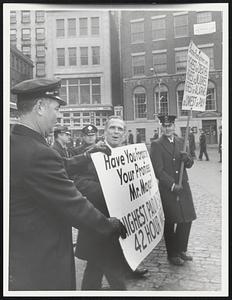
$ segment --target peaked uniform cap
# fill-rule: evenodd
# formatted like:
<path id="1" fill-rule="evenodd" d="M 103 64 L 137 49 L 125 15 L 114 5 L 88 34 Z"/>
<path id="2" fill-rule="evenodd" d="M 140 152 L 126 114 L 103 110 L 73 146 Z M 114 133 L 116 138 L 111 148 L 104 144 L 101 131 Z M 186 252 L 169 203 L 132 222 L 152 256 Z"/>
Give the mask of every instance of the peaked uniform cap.
<path id="1" fill-rule="evenodd" d="M 11 90 L 12 93 L 15 94 L 23 96 L 24 95 L 35 97 L 38 96 L 43 96 L 47 98 L 51 98 L 55 100 L 61 105 L 66 105 L 65 101 L 59 97 L 59 89 L 61 85 L 61 79 L 53 78 L 43 78 L 41 79 L 32 79 L 23 81 L 15 85 Z"/>
<path id="2" fill-rule="evenodd" d="M 160 121 L 160 122 L 162 125 L 166 125 L 170 124 L 175 123 L 175 120 L 176 116 L 172 115 L 159 115 L 158 117 Z"/>
<path id="3" fill-rule="evenodd" d="M 69 134 L 70 134 L 70 133 L 68 129 L 68 127 L 64 126 L 57 126 L 59 127 L 55 127 L 54 130 L 54 134 L 64 133 Z"/>
<path id="4" fill-rule="evenodd" d="M 88 136 L 96 134 L 98 131 L 97 127 L 91 124 L 86 126 L 82 129 L 82 134 L 85 135 L 90 135 Z"/>

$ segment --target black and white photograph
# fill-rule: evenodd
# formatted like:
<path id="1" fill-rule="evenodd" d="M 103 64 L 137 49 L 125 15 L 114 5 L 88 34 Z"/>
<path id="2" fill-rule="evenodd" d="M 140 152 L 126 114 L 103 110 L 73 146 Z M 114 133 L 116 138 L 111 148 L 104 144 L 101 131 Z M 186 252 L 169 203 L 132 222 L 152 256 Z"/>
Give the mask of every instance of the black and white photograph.
<path id="1" fill-rule="evenodd" d="M 73 296 L 138 296 L 145 297 L 210 296 L 227 297 L 229 292 L 228 225 L 228 48 L 229 41 L 228 7 L 226 3 L 130 5 L 76 5 L 3 3 L 3 158 L 4 164 L 3 218 L 3 296 Z"/>

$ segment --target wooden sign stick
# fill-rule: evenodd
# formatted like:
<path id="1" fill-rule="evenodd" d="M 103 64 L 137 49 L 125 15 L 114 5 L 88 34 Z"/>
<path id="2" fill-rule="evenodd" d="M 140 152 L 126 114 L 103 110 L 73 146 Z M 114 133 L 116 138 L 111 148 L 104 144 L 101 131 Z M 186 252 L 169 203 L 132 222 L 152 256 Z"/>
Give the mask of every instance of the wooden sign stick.
<path id="1" fill-rule="evenodd" d="M 187 146 L 188 137 L 189 133 L 189 125 L 190 117 L 192 114 L 192 110 L 193 109 L 189 110 L 188 118 L 187 119 L 187 123 L 185 137 L 184 142 L 183 151 L 186 152 Z M 182 183 L 183 175 L 184 167 L 184 163 L 185 162 L 181 161 L 181 164 L 179 176 L 179 182 L 178 182 L 180 186 Z M 179 196 L 177 196 L 177 201 L 179 201 Z"/>

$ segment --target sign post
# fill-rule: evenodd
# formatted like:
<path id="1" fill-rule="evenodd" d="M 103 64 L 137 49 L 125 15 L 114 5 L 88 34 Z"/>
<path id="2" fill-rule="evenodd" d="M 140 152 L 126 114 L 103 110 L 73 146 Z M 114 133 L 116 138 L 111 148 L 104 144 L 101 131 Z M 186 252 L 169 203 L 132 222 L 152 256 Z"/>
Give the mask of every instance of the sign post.
<path id="1" fill-rule="evenodd" d="M 154 248 L 162 238 L 164 226 L 164 217 L 162 205 L 159 192 L 157 180 L 154 173 L 150 157 L 145 144 L 134 144 L 112 149 L 112 153 L 109 157 L 101 153 L 95 153 L 91 155 L 94 164 L 99 178 L 105 199 L 110 216 L 118 218 L 123 223 L 127 230 L 127 235 L 126 239 L 119 239 L 125 258 L 132 269 L 135 270 L 140 263 Z"/>
<path id="2" fill-rule="evenodd" d="M 203 52 L 191 41 L 189 46 L 187 60 L 187 65 L 185 85 L 182 106 L 182 110 L 190 110 L 188 115 L 186 131 L 184 143 L 184 147 L 183 151 L 186 151 L 188 137 L 189 131 L 189 121 L 193 110 L 200 111 L 205 111 L 207 92 L 208 81 L 210 61 L 208 56 Z M 184 166 L 184 162 L 182 162 L 181 165 L 179 180 L 179 184 L 181 184 L 183 175 Z"/>

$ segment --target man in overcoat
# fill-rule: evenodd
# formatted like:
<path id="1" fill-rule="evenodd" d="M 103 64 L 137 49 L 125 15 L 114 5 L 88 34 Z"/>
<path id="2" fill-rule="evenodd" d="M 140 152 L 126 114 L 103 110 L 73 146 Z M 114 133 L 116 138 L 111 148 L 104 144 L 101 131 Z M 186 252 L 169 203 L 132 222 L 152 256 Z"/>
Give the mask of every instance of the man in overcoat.
<path id="1" fill-rule="evenodd" d="M 145 269 L 137 269 L 133 272 L 129 267 L 125 259 L 119 243 L 120 242 L 107 238 L 103 241 L 98 239 L 97 235 L 94 234 L 86 235 L 84 230 L 80 230 L 78 236 L 75 254 L 79 259 L 87 260 L 87 265 L 84 274 L 82 284 L 82 290 L 97 290 L 101 289 L 103 275 L 105 275 L 109 283 L 112 290 L 126 290 L 125 277 L 129 272 L 135 278 L 143 276 L 148 271 Z M 109 216 L 109 214 L 103 193 L 94 164 L 92 162 L 79 169 L 74 180 L 77 187 L 104 215 Z M 105 142 L 111 149 L 122 146 L 123 141 L 125 137 L 125 130 L 126 130 L 124 121 L 119 116 L 111 116 L 105 126 Z M 90 128 L 83 128 L 86 135 L 94 134 Z"/>
<path id="2" fill-rule="evenodd" d="M 95 233 L 100 240 L 107 236 L 117 240 L 121 233 L 124 237 L 125 232 L 119 220 L 115 218 L 107 218 L 99 211 L 78 191 L 73 183 L 68 177 L 62 157 L 48 145 L 45 138 L 52 131 L 57 119 L 60 105 L 67 104 L 56 94 L 62 80 L 45 78 L 28 80 L 22 82 L 13 87 L 12 92 L 17 94 L 17 106 L 20 117 L 20 123 L 13 126 L 10 141 L 10 203 L 9 226 L 9 290 L 25 291 L 30 290 L 36 291 L 47 290 L 75 290 L 75 273 L 74 256 L 72 244 L 72 226 L 83 230 L 88 234 Z"/>
<path id="3" fill-rule="evenodd" d="M 152 143 L 150 152 L 151 160 L 153 165 L 154 171 L 159 183 L 159 189 L 165 217 L 164 236 L 167 252 L 168 259 L 171 263 L 179 266 L 183 265 L 186 260 L 192 260 L 191 256 L 187 254 L 187 249 L 189 236 L 192 222 L 196 217 L 191 191 L 188 181 L 188 177 L 186 169 L 192 167 L 193 163 L 193 159 L 190 155 L 183 151 L 183 140 L 174 135 L 175 124 L 174 124 L 175 116 L 159 116 L 161 124 L 162 136 L 157 140 Z M 178 185 L 181 161 L 184 161 L 184 168 L 182 184 Z"/>
<path id="4" fill-rule="evenodd" d="M 55 150 L 63 157 L 67 158 L 70 157 L 68 150 L 67 145 L 70 141 L 71 135 L 66 126 L 59 126 L 54 129 L 54 143 L 52 147 Z"/>
<path id="5" fill-rule="evenodd" d="M 199 160 L 202 160 L 203 153 L 205 155 L 206 159 L 206 161 L 209 161 L 209 157 L 207 152 L 207 148 L 206 137 L 205 133 L 203 129 L 200 129 L 199 145 L 200 147 Z"/>
<path id="6" fill-rule="evenodd" d="M 192 127 L 190 130 L 188 140 L 189 138 L 189 148 L 190 154 L 192 157 L 193 158 L 197 157 L 196 156 L 195 151 L 196 150 L 195 141 L 194 130 Z"/>

